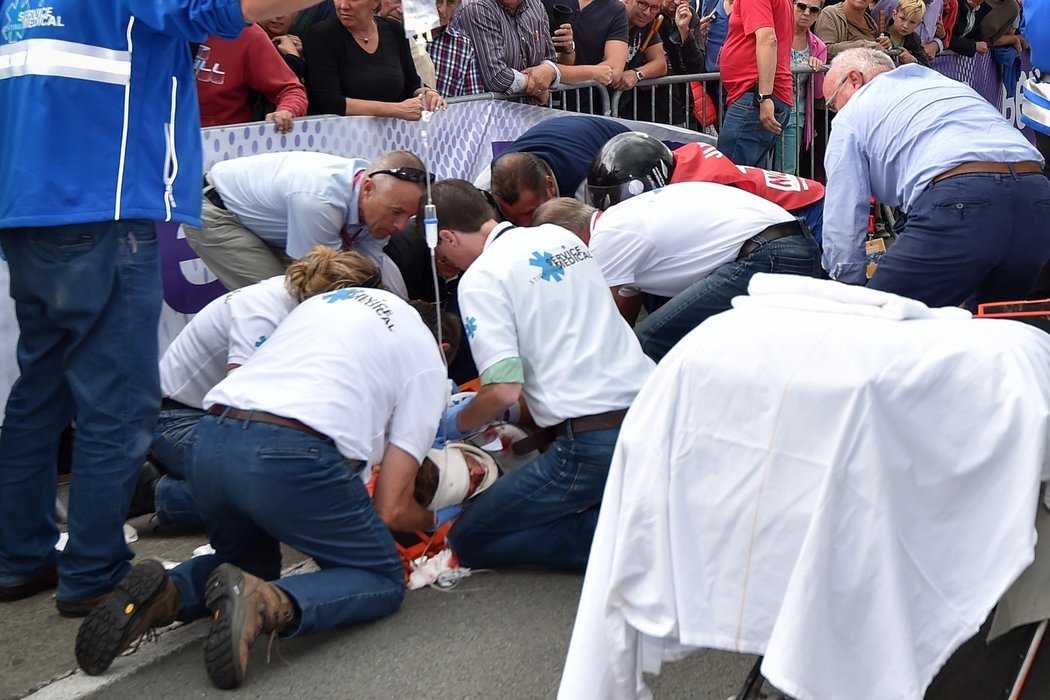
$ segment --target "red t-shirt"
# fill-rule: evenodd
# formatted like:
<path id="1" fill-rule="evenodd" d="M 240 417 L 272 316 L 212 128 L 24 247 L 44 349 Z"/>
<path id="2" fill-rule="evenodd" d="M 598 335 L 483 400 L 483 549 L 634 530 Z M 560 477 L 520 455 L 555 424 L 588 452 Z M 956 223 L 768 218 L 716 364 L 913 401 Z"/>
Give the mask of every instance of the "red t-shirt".
<path id="1" fill-rule="evenodd" d="M 257 25 L 249 25 L 237 39 L 231 40 L 210 36 L 198 51 L 198 59 L 203 58 L 203 65 L 196 75 L 202 127 L 251 122 L 252 118 L 249 91 L 254 90 L 262 94 L 280 110 L 289 111 L 295 117 L 305 116 L 307 108 L 307 96 L 304 88 L 262 28 Z"/>
<path id="2" fill-rule="evenodd" d="M 736 0 L 730 13 L 728 32 L 718 60 L 721 77 L 727 93 L 727 104 L 731 104 L 757 84 L 758 78 L 755 31 L 764 27 L 773 27 L 777 40 L 777 64 L 774 78 L 773 93 L 776 97 L 789 105 L 793 104 L 793 86 L 791 72 L 791 48 L 794 32 L 794 15 L 791 0 Z"/>
<path id="3" fill-rule="evenodd" d="M 693 143 L 685 145 L 674 151 L 674 168 L 670 182 L 711 182 L 733 186 L 757 195 L 789 211 L 797 210 L 816 202 L 824 197 L 824 186 L 819 182 L 782 173 L 752 167 L 735 165 L 723 154 L 714 147 L 704 144 Z"/>

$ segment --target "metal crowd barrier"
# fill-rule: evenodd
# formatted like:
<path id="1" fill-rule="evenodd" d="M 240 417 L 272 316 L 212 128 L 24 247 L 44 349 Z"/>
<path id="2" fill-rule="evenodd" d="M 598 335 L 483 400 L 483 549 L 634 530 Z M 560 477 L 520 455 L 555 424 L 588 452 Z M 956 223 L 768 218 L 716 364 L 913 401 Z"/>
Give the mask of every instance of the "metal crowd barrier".
<path id="1" fill-rule="evenodd" d="M 608 116 L 612 116 L 609 93 L 606 87 L 595 81 L 589 81 L 581 83 L 560 86 L 552 90 L 546 106 L 560 110 Z M 489 100 L 504 100 L 529 104 L 536 104 L 531 98 L 522 94 L 514 94 L 488 92 L 471 95 L 447 98 L 448 104 Z"/>
<path id="2" fill-rule="evenodd" d="M 713 135 L 723 125 L 725 96 L 719 72 L 669 76 L 641 81 L 630 91 L 613 90 L 594 81 L 555 88 L 546 105 L 559 110 L 601 115 L 687 128 Z M 810 147 L 804 151 L 808 156 L 808 163 L 796 165 L 795 171 L 800 170 L 809 177 L 823 181 L 822 158 L 829 130 L 829 120 L 827 110 L 814 108 L 814 139 Z M 502 93 L 481 93 L 476 95 L 448 98 L 449 103 L 489 100 L 506 100 L 533 104 L 527 96 Z M 708 113 L 708 102 L 703 100 L 699 121 L 695 112 L 691 85 L 695 82 L 711 97 L 714 112 Z M 801 152 L 804 141 L 805 105 L 795 116 L 800 129 L 797 144 Z M 807 68 L 794 70 L 797 87 L 800 76 L 817 72 Z M 808 107 L 813 107 L 814 97 L 807 92 Z"/>

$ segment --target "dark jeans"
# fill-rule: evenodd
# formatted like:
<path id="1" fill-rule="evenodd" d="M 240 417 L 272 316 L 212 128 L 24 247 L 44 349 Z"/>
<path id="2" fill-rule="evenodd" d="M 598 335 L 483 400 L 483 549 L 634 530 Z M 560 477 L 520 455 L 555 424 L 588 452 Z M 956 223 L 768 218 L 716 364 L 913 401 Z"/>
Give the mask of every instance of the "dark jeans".
<path id="1" fill-rule="evenodd" d="M 747 294 L 748 283 L 753 275 L 760 272 L 790 274 L 823 277 L 819 248 L 811 235 L 807 233 L 778 239 L 763 245 L 744 258 L 726 263 L 696 282 L 651 313 L 634 328 L 644 352 L 657 362 L 664 357 L 677 342 L 710 316 L 730 309 L 732 297 Z"/>
<path id="2" fill-rule="evenodd" d="M 21 375 L 12 388 L 0 437 L 0 585 L 21 584 L 57 562 L 60 578 L 58 597 L 64 600 L 84 600 L 111 591 L 129 570 L 132 553 L 125 542 L 122 528 L 155 424 L 160 398 L 158 363 L 158 323 L 162 299 L 158 248 L 154 224 L 145 220 L 0 230 L 0 242 L 11 266 L 10 293 L 15 302 L 20 331 L 17 353 Z M 74 415 L 77 421 L 68 514 L 69 541 L 61 556 L 53 549 L 59 533 L 55 523 L 56 463 L 59 437 Z"/>
<path id="3" fill-rule="evenodd" d="M 197 438 L 190 448 L 188 464 L 192 491 L 206 523 L 214 555 L 193 557 L 170 572 L 180 592 L 180 620 L 191 620 L 207 615 L 203 595 L 208 577 L 219 564 L 227 561 L 258 577 L 274 581 L 280 576 L 282 542 L 313 558 L 321 570 L 276 580 L 295 602 L 300 612 L 300 625 L 288 635 L 308 633 L 342 625 L 374 620 L 391 614 L 399 608 L 405 591 L 402 566 L 391 534 L 375 510 L 363 482 L 331 442 L 290 427 L 204 415 L 196 428 Z"/>
<path id="4" fill-rule="evenodd" d="M 473 569 L 517 565 L 534 565 L 555 569 L 581 571 L 586 567 L 608 471 L 619 430 L 615 428 L 567 435 L 555 440 L 544 454 L 500 478 L 488 489 L 470 502 L 449 532 L 448 538 L 454 551 L 462 564 Z"/>
<path id="5" fill-rule="evenodd" d="M 736 165 L 759 167 L 763 168 L 767 167 L 767 156 L 771 152 L 778 137 L 764 128 L 760 120 L 760 105 L 754 92 L 750 90 L 728 106 L 719 134 L 717 148 Z M 786 126 L 791 110 L 791 106 L 777 98 L 773 98 L 775 118 L 782 127 Z"/>
<path id="6" fill-rule="evenodd" d="M 1050 258 L 1050 180 L 1040 173 L 1018 175 L 1004 174 L 969 174 L 952 177 L 932 185 L 917 198 L 896 241 L 883 256 L 868 286 L 919 300 L 930 306 L 953 306 L 965 303 L 972 309 L 979 303 L 1024 298 L 1045 262 Z"/>
<path id="7" fill-rule="evenodd" d="M 181 525 L 191 527 L 203 527 L 204 523 L 194 500 L 188 479 L 187 454 L 196 436 L 195 428 L 204 414 L 203 410 L 188 407 L 161 409 L 150 450 L 152 456 L 166 472 L 157 483 L 155 494 L 156 510 L 158 521 L 161 526 Z"/>

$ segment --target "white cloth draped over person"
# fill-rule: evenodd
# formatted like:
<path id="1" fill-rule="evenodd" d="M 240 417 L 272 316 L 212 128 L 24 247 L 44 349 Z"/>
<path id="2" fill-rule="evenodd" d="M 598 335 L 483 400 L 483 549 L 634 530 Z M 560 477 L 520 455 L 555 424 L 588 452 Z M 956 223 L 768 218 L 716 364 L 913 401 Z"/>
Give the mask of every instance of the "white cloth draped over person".
<path id="1" fill-rule="evenodd" d="M 969 319 L 967 312 L 894 303 L 893 295 L 799 277 L 757 275 L 742 306 L 713 317 L 689 334 L 668 354 L 639 394 L 623 425 L 605 492 L 559 696 L 566 699 L 651 697 L 641 675 L 703 647 L 765 655 L 762 672 L 776 687 L 800 700 L 918 698 L 953 650 L 976 632 L 997 599 L 1033 559 L 1034 519 L 1041 479 L 1050 477 L 1050 336 L 1013 320 Z M 811 304 L 763 303 L 763 291 L 770 302 L 790 292 Z"/>

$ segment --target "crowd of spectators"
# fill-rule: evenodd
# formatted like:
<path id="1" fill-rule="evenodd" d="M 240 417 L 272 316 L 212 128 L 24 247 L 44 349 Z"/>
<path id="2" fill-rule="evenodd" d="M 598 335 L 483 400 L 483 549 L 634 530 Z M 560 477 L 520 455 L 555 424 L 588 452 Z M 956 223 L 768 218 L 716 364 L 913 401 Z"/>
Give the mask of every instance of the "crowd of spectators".
<path id="1" fill-rule="evenodd" d="M 1008 95 L 1019 70 L 1019 55 L 1027 49 L 1020 0 L 742 0 L 588 0 L 437 0 L 438 25 L 422 36 L 405 38 L 401 0 L 324 0 L 312 8 L 266 21 L 233 42 L 212 37 L 198 49 L 197 60 L 202 123 L 209 126 L 267 119 L 284 132 L 303 114 L 368 115 L 417 120 L 424 111 L 444 107 L 445 99 L 489 92 L 526 96 L 538 105 L 551 103 L 552 89 L 592 81 L 607 87 L 621 117 L 705 130 L 721 139 L 721 147 L 738 163 L 769 166 L 786 173 L 797 173 L 806 152 L 827 138 L 821 76 L 829 61 L 846 49 L 862 47 L 884 50 L 896 63 L 929 65 L 942 52 L 991 55 L 1001 67 Z M 593 91 L 577 90 L 553 98 L 553 103 L 575 112 L 600 113 L 603 103 Z M 679 85 L 653 85 L 653 78 L 718 72 L 720 79 Z"/>

